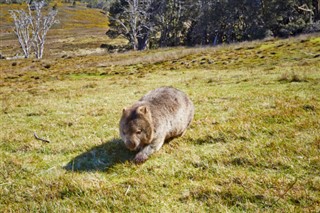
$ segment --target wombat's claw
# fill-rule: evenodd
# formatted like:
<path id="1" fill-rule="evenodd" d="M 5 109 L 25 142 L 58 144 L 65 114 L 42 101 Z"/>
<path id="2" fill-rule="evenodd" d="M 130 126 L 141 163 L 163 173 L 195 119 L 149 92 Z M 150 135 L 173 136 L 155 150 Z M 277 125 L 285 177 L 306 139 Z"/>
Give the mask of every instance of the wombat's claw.
<path id="1" fill-rule="evenodd" d="M 144 163 L 148 158 L 148 156 L 146 154 L 142 153 L 138 153 L 135 157 L 133 161 L 135 162 L 133 163 L 139 164 Z"/>

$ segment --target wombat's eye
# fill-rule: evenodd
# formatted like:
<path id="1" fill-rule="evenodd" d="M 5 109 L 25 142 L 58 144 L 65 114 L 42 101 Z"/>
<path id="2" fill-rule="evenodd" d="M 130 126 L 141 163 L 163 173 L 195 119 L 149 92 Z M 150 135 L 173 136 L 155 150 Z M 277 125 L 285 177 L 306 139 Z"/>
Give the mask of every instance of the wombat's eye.
<path id="1" fill-rule="evenodd" d="M 126 132 L 122 131 L 122 134 L 125 135 L 125 133 Z"/>
<path id="2" fill-rule="evenodd" d="M 137 134 L 141 134 L 142 131 L 141 130 L 137 130 L 136 133 Z"/>

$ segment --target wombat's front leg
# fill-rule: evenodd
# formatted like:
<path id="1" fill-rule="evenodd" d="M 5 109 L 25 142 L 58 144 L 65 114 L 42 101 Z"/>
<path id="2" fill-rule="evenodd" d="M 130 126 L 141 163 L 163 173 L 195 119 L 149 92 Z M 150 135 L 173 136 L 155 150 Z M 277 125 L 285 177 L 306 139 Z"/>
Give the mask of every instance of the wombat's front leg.
<path id="1" fill-rule="evenodd" d="M 138 153 L 137 154 L 134 159 L 134 163 L 138 164 L 143 163 L 147 160 L 150 155 L 156 151 L 158 151 L 162 146 L 164 142 L 164 138 L 160 138 L 162 139 L 159 139 L 146 146 Z"/>

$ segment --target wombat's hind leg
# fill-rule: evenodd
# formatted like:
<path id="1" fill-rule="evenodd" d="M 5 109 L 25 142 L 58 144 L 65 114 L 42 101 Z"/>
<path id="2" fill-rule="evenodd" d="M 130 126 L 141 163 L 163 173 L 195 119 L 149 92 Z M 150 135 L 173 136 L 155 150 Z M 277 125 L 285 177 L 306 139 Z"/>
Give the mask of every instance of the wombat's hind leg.
<path id="1" fill-rule="evenodd" d="M 176 132 L 173 136 L 172 136 L 165 139 L 165 142 L 168 143 L 174 139 L 180 137 L 182 137 L 186 132 L 186 130 L 185 130 L 182 132 L 177 134 Z"/>

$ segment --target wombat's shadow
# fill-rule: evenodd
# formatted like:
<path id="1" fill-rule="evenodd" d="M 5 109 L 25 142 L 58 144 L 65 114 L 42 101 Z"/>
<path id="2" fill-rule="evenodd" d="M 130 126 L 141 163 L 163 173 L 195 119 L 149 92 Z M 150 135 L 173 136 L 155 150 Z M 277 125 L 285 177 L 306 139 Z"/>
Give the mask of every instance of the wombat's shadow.
<path id="1" fill-rule="evenodd" d="M 101 145 L 95 147 L 77 156 L 68 163 L 64 168 L 69 171 L 83 172 L 96 171 L 106 171 L 113 166 L 120 163 L 124 163 L 126 161 L 131 160 L 135 157 L 135 153 L 128 150 L 120 139 L 113 139 Z"/>

